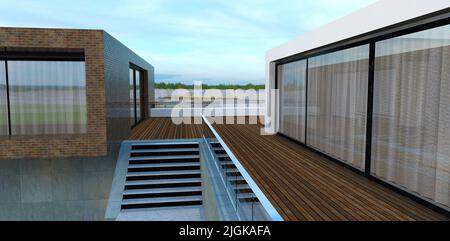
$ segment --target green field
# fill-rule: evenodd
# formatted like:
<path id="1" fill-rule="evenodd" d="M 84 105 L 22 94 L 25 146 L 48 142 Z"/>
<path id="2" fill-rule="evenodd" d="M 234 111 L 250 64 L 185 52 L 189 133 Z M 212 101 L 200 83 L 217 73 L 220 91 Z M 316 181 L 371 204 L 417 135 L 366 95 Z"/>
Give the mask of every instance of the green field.
<path id="1" fill-rule="evenodd" d="M 58 105 L 58 104 L 50 106 L 41 104 L 26 104 L 28 105 L 23 105 L 19 108 L 16 109 L 21 112 L 11 111 L 11 123 L 15 124 L 20 123 L 26 125 L 30 124 L 37 125 L 44 124 L 48 125 L 57 124 L 82 124 L 87 123 L 87 112 L 85 111 L 86 107 L 82 106 L 74 106 L 76 107 L 74 111 L 65 111 L 68 109 L 73 106 Z M 0 125 L 6 124 L 8 118 L 0 118 Z M 55 109 L 64 111 L 65 112 L 49 112 L 48 109 Z M 12 110 L 16 107 L 12 106 Z"/>

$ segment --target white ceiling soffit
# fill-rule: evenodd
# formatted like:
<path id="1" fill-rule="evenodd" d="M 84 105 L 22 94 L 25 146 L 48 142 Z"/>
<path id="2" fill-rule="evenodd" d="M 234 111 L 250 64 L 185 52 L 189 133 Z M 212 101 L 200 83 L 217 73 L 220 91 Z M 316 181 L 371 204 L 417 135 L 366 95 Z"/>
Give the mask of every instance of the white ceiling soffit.
<path id="1" fill-rule="evenodd" d="M 429 1 L 419 0 L 379 0 L 379 1 L 360 10 L 344 17 L 336 21 L 319 28 L 316 30 L 305 34 L 268 51 L 265 59 L 270 62 L 276 60 L 324 46 L 330 44 L 379 29 L 425 15 L 445 9 L 450 7 L 450 0 L 433 0 Z"/>

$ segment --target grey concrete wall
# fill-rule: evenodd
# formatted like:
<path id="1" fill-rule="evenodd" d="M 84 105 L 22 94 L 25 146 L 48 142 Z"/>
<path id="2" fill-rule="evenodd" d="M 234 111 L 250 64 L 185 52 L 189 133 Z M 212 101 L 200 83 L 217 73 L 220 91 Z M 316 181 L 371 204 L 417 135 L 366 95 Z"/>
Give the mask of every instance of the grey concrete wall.
<path id="1" fill-rule="evenodd" d="M 80 158 L 0 160 L 0 221 L 51 221 L 55 220 L 68 221 L 104 220 L 104 216 L 110 189 L 116 160 L 114 155 L 109 155 L 104 157 Z"/>

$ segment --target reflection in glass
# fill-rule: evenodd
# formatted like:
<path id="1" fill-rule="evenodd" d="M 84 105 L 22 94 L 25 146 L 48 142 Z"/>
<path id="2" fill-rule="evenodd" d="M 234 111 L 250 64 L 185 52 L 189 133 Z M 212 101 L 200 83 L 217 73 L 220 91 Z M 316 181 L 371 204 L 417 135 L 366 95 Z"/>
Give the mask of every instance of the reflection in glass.
<path id="1" fill-rule="evenodd" d="M 305 127 L 306 105 L 306 69 L 307 65 L 306 60 L 303 60 L 281 65 L 278 66 L 278 78 L 280 86 L 281 96 L 280 132 L 303 143 L 305 142 Z"/>
<path id="2" fill-rule="evenodd" d="M 87 133 L 87 127 L 86 92 L 85 67 L 85 62 L 66 62 L 44 61 L 8 61 L 9 86 L 10 94 L 11 122 L 12 135 L 37 135 L 60 134 L 72 134 Z"/>
<path id="3" fill-rule="evenodd" d="M 359 169 L 364 169 L 365 161 L 366 123 L 368 83 L 369 49 L 368 45 L 357 47 L 320 56 L 309 59 L 308 80 L 308 91 L 307 144 L 312 147 L 321 151 L 337 159 L 345 162 Z"/>
<path id="4" fill-rule="evenodd" d="M 136 124 L 135 115 L 135 93 L 134 74 L 134 70 L 130 68 L 129 71 L 130 90 L 130 112 L 131 126 L 133 126 Z"/>
<path id="5" fill-rule="evenodd" d="M 372 158 L 372 174 L 444 205 L 450 208 L 450 77 L 450 26 L 441 27 L 383 41 L 376 43 L 373 129 Z"/>
<path id="6" fill-rule="evenodd" d="M 136 70 L 135 69 L 136 79 L 135 85 L 136 95 L 136 119 L 138 123 L 141 119 L 141 106 L 140 85 L 140 72 Z"/>
<path id="7" fill-rule="evenodd" d="M 0 136 L 4 136 L 9 134 L 8 131 L 8 120 L 7 99 L 6 78 L 6 76 L 5 61 L 0 61 Z"/>

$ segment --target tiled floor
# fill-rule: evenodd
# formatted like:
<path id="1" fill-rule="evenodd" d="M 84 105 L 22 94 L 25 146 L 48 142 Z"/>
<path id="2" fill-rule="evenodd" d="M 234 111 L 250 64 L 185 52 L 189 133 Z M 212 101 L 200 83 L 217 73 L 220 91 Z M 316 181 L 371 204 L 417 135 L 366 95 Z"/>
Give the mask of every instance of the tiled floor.
<path id="1" fill-rule="evenodd" d="M 103 220 L 115 167 L 116 157 L 91 158 L 47 159 L 13 160 L 0 160 L 0 220 Z"/>

